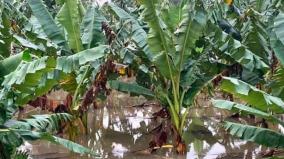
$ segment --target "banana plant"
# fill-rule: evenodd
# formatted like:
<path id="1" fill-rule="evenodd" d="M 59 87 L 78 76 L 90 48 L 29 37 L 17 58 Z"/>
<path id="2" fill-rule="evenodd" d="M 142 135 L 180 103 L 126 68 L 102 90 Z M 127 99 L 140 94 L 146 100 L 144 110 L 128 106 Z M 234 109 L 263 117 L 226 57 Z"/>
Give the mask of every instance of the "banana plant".
<path id="1" fill-rule="evenodd" d="M 41 64 L 38 69 L 39 75 L 35 70 L 30 73 L 35 83 L 41 82 L 39 89 L 33 87 L 25 88 L 25 84 L 21 82 L 10 82 L 7 86 L 6 83 L 1 83 L 5 88 L 4 92 L 14 86 L 15 84 L 22 88 L 18 89 L 19 93 L 28 93 L 27 96 L 22 96 L 24 100 L 18 104 L 24 104 L 31 100 L 46 93 L 55 86 L 61 83 L 65 83 L 62 87 L 67 89 L 65 81 L 76 85 L 68 88 L 69 92 L 74 93 L 73 107 L 77 107 L 79 104 L 79 97 L 84 91 L 85 83 L 82 82 L 89 77 L 90 73 L 93 68 L 88 65 L 97 60 L 102 59 L 101 53 L 105 51 L 106 47 L 100 44 L 104 44 L 104 38 L 101 32 L 101 24 L 105 19 L 94 6 L 90 6 L 86 12 L 80 0 L 76 1 L 61 1 L 57 3 L 61 8 L 55 18 L 50 14 L 43 1 L 26 1 L 31 10 L 31 16 L 27 17 L 14 7 L 12 6 L 17 2 L 1 2 L 6 10 L 2 15 L 2 25 L 3 23 L 2 35 L 7 32 L 18 45 L 26 50 L 30 57 L 29 61 L 18 62 L 14 63 L 14 67 L 22 71 L 27 68 L 30 63 L 33 66 L 39 66 L 36 64 Z M 17 33 L 8 26 L 12 26 L 11 17 L 6 16 L 12 14 L 17 14 L 17 17 L 23 17 L 19 20 L 23 22 L 19 25 L 17 20 L 14 25 L 21 30 Z M 2 70 L 3 74 L 2 78 L 14 70 L 4 71 L 8 69 L 8 67 Z M 82 79 L 76 79 L 70 74 L 76 74 Z M 6 57 L 10 55 L 9 50 L 2 56 Z M 98 56 L 92 56 L 92 54 L 96 54 L 96 51 Z M 83 76 L 85 71 L 88 76 Z M 28 95 L 30 93 L 34 95 L 33 97 Z M 5 44 L 10 45 L 10 43 L 5 42 Z M 4 60 L 2 64 L 7 64 Z M 13 35 L 8 33 L 14 32 Z M 28 8 L 25 12 L 29 12 Z M 7 38 L 2 38 L 6 41 Z M 23 74 L 24 79 L 26 74 Z M 81 69 L 83 71 L 77 71 Z M 18 50 L 16 50 L 17 55 Z M 81 52 L 86 52 L 82 54 Z M 71 55 L 70 57 L 66 55 Z M 7 48 L 11 47 L 3 47 Z"/>
<path id="2" fill-rule="evenodd" d="M 236 97 L 245 102 L 245 104 L 238 103 L 221 99 L 212 101 L 213 105 L 218 108 L 228 110 L 234 112 L 240 113 L 242 115 L 253 115 L 256 117 L 264 119 L 269 122 L 283 126 L 284 126 L 284 122 L 279 118 L 279 114 L 283 114 L 284 110 L 284 101 L 280 98 L 271 95 L 249 84 L 239 80 L 235 78 L 224 77 L 221 85 L 221 89 L 227 92 L 231 93 Z M 231 134 L 245 140 L 254 142 L 263 145 L 270 147 L 275 147 L 284 148 L 282 142 L 284 138 L 283 134 L 274 130 L 257 126 L 253 126 L 241 123 L 238 123 L 226 121 L 224 123 L 224 128 Z"/>
<path id="3" fill-rule="evenodd" d="M 235 96 L 239 98 L 247 104 L 241 104 L 229 101 L 223 100 L 213 100 L 213 105 L 218 108 L 224 109 L 235 112 L 240 112 L 243 114 L 249 114 L 254 115 L 257 117 L 262 118 L 270 122 L 282 125 L 283 127 L 283 121 L 279 117 L 280 114 L 283 114 L 284 106 L 282 89 L 283 78 L 282 80 L 283 70 L 283 57 L 281 51 L 284 45 L 282 41 L 283 37 L 283 31 L 280 29 L 283 24 L 283 20 L 284 20 L 282 11 L 278 12 L 277 8 L 281 7 L 281 1 L 273 1 L 273 3 L 258 2 L 256 10 L 261 13 L 268 11 L 262 8 L 268 8 L 269 12 L 275 14 L 264 14 L 266 15 L 270 15 L 264 18 L 266 23 L 263 23 L 268 29 L 270 33 L 269 41 L 272 48 L 281 65 L 275 65 L 276 58 L 274 58 L 274 62 L 272 64 L 272 82 L 267 85 L 267 90 L 272 89 L 271 95 L 249 84 L 244 82 L 237 79 L 225 77 L 220 87 L 225 91 L 231 93 Z M 284 135 L 281 133 L 271 129 L 230 122 L 225 122 L 224 125 L 225 129 L 233 135 L 245 140 L 255 142 L 259 144 L 271 147 L 283 148 L 282 142 L 284 138 Z M 274 73 L 274 68 L 276 70 Z M 256 12 L 254 9 L 254 13 Z"/>
<path id="4" fill-rule="evenodd" d="M 44 140 L 49 141 L 52 143 L 59 144 L 76 153 L 85 154 L 90 154 L 95 157 L 100 156 L 89 149 L 73 142 L 59 137 L 53 136 L 52 133 L 58 131 L 63 123 L 67 123 L 73 120 L 72 116 L 68 114 L 64 113 L 57 113 L 59 114 L 39 115 L 34 115 L 29 118 L 20 121 L 14 120 L 9 120 L 5 122 L 5 124 L 1 126 L 0 130 L 0 134 L 1 142 L 0 141 L 1 148 L 0 154 L 1 158 L 5 158 L 9 159 L 17 156 L 16 148 L 20 146 L 25 140 L 31 141 L 41 139 L 39 140 Z"/>
<path id="5" fill-rule="evenodd" d="M 101 63 L 97 61 L 103 61 L 108 46 L 104 45 L 104 39 L 99 32 L 101 23 L 104 19 L 93 6 L 89 7 L 89 14 L 85 14 L 85 10 L 82 5 L 81 1 L 62 1 L 61 8 L 58 14 L 55 18 L 50 14 L 42 1 L 27 1 L 31 9 L 32 16 L 26 17 L 30 14 L 22 14 L 17 8 L 13 6 L 14 2 L 6 2 L 1 1 L 1 7 L 6 7 L 5 14 L 1 12 L 1 35 L 4 33 L 10 36 L 13 42 L 5 41 L 6 37 L 0 37 L 0 42 L 9 45 L 7 52 L 1 53 L 1 59 L 0 63 L 1 71 L 0 75 L 1 79 L 1 97 L 0 107 L 1 111 L 0 120 L 1 130 L 4 129 L 1 133 L 5 137 L 0 140 L 1 145 L 6 142 L 5 134 L 17 134 L 13 137 L 22 141 L 22 139 L 45 139 L 55 143 L 61 143 L 66 147 L 76 152 L 85 154 L 92 152 L 79 145 L 67 140 L 56 137 L 44 132 L 33 131 L 35 125 L 22 129 L 5 127 L 5 123 L 11 119 L 20 107 L 24 107 L 29 102 L 47 93 L 55 87 L 59 87 L 63 88 L 69 83 L 65 81 L 72 81 L 73 89 L 69 91 L 75 94 L 75 100 L 72 108 L 79 105 L 79 96 L 83 93 L 85 84 L 85 79 L 90 78 L 90 72 Z M 11 19 L 10 15 L 16 14 L 21 19 L 15 23 Z M 11 144 L 13 148 L 19 146 L 20 142 L 15 145 L 10 142 L 5 145 Z M 11 51 L 14 46 L 18 47 L 15 51 Z M 46 121 L 45 117 L 37 119 Z M 76 78 L 72 74 L 76 74 L 80 77 Z M 33 124 L 38 123 L 33 120 Z"/>
<path id="6" fill-rule="evenodd" d="M 284 124 L 280 117 L 284 112 L 283 89 L 283 57 L 281 51 L 284 47 L 282 40 L 283 38 L 283 31 L 280 29 L 283 24 L 284 17 L 282 12 L 277 11 L 268 18 L 271 24 L 267 24 L 270 31 L 270 36 L 269 40 L 272 48 L 275 54 L 278 59 L 274 58 L 271 72 L 272 76 L 272 80 L 268 78 L 267 84 L 263 88 L 272 94 L 270 94 L 236 78 L 224 77 L 221 85 L 221 89 L 227 92 L 232 94 L 236 97 L 246 103 L 242 104 L 238 103 L 221 99 L 222 100 L 213 100 L 212 102 L 214 106 L 221 109 L 225 109 L 230 111 L 235 112 L 241 113 L 241 115 L 246 115 L 250 114 L 256 117 L 261 118 L 267 121 L 283 126 Z M 231 134 L 240 138 L 244 140 L 251 141 L 268 147 L 279 148 L 283 148 L 282 142 L 284 138 L 283 133 L 268 128 L 264 128 L 257 126 L 253 126 L 245 124 L 225 121 L 224 124 L 225 129 Z M 266 2 L 258 3 L 258 9 L 259 13 L 264 6 L 271 6 L 267 7 L 275 11 L 275 5 L 281 7 L 280 1 L 275 1 L 272 3 L 264 3 Z M 280 63 L 276 64 L 279 59 Z"/>
<path id="7" fill-rule="evenodd" d="M 150 96 L 157 99 L 169 110 L 174 127 L 180 135 L 183 133 L 184 125 L 189 109 L 194 103 L 194 99 L 203 88 L 213 79 L 225 70 L 229 70 L 232 64 L 237 63 L 251 73 L 260 71 L 267 72 L 268 66 L 263 58 L 251 51 L 250 47 L 246 46 L 246 39 L 240 41 L 233 38 L 235 37 L 221 28 L 216 19 L 215 13 L 219 6 L 225 7 L 219 2 L 212 2 L 208 4 L 202 1 L 182 1 L 176 4 L 169 1 L 160 2 L 156 0 L 152 1 L 140 0 L 139 2 L 143 8 L 142 13 L 143 20 L 137 20 L 136 15 L 132 13 L 128 13 L 114 4 L 108 4 L 108 9 L 121 21 L 124 28 L 130 26 L 127 31 L 131 33 L 129 37 L 131 40 L 127 43 L 132 47 L 125 47 L 134 50 L 133 63 L 137 72 L 136 83 L 128 84 L 121 82 L 109 82 L 111 87 L 125 92 L 129 92 L 143 95 L 148 92 L 153 91 L 154 96 Z M 148 91 L 144 89 L 136 89 L 138 85 L 146 87 Z M 142 26 L 144 21 L 147 23 L 147 28 Z M 151 93 L 147 93 L 147 98 Z"/>
<path id="8" fill-rule="evenodd" d="M 80 106 L 80 98 L 84 92 L 85 88 L 92 79 L 92 71 L 100 65 L 106 55 L 107 46 L 103 45 L 105 40 L 104 36 L 101 32 L 101 23 L 106 20 L 99 12 L 97 7 L 89 6 L 87 14 L 80 0 L 70 2 L 68 1 L 58 1 L 58 5 L 60 9 L 54 18 L 49 12 L 43 1 L 31 1 L 24 3 L 19 3 L 16 1 L 0 1 L 4 12 L 0 11 L 1 19 L 1 33 L 0 42 L 3 47 L 5 52 L 1 53 L 1 60 L 0 64 L 1 70 L 1 98 L 4 105 L 3 109 L 7 110 L 9 106 L 13 105 L 21 107 L 40 96 L 45 94 L 55 87 L 59 87 L 67 90 L 74 95 L 72 106 L 71 110 Z M 27 4 L 24 9 L 21 6 Z M 10 103 L 8 107 L 7 103 Z"/>
<path id="9" fill-rule="evenodd" d="M 182 113 L 181 109 L 183 105 L 183 100 L 186 89 L 181 90 L 181 86 L 180 84 L 182 73 L 194 47 L 195 49 L 195 42 L 202 36 L 207 20 L 205 9 L 196 2 L 191 5 L 187 4 L 182 4 L 179 6 L 173 6 L 177 8 L 170 8 L 178 11 L 179 15 L 173 19 L 174 23 L 170 25 L 177 28 L 175 31 L 171 30 L 167 25 L 164 18 L 170 18 L 171 15 L 166 11 L 159 7 L 159 1 L 139 1 L 144 9 L 142 14 L 145 21 L 147 22 L 150 29 L 148 34 L 147 45 L 149 46 L 151 53 L 149 53 L 155 66 L 166 82 L 165 92 L 162 93 L 163 98 L 167 100 L 168 107 L 171 114 L 172 120 L 175 127 L 179 132 L 182 132 L 185 117 L 187 113 Z"/>

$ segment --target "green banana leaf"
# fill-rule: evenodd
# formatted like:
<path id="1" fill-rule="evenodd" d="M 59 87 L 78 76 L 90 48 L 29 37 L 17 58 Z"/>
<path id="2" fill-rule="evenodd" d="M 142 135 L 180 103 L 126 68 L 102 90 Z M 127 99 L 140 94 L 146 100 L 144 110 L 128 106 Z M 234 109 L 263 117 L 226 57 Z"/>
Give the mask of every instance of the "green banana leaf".
<path id="1" fill-rule="evenodd" d="M 273 30 L 270 36 L 271 45 L 275 53 L 275 54 L 282 64 L 283 66 L 284 64 L 284 53 L 283 55 L 284 47 L 284 33 L 283 29 L 284 25 L 284 12 L 280 12 L 276 18 L 274 20 Z"/>
<path id="2" fill-rule="evenodd" d="M 22 60 L 24 52 L 21 52 L 21 53 L 11 56 L 5 59 L 0 61 L 0 78 L 2 78 L 6 75 L 10 73 L 16 69 Z"/>
<path id="3" fill-rule="evenodd" d="M 269 129 L 252 126 L 241 124 L 229 122 L 225 122 L 225 124 L 224 126 L 227 131 L 229 131 L 230 134 L 238 137 L 241 139 L 248 141 L 255 142 L 255 143 L 269 147 L 284 148 L 284 135 L 282 134 Z"/>
<path id="4" fill-rule="evenodd" d="M 182 20 L 178 28 L 175 33 L 177 37 L 176 48 L 176 49 L 179 53 L 180 58 L 178 61 L 180 71 L 183 67 L 184 62 L 187 61 L 190 55 L 192 49 L 196 47 L 195 44 L 196 42 L 203 34 L 204 29 L 207 23 L 207 18 L 206 14 L 203 9 L 196 7 L 195 12 L 189 12 L 190 8 L 190 5 L 186 5 L 186 7 L 184 7 L 184 13 L 182 17 Z"/>
<path id="5" fill-rule="evenodd" d="M 64 49 L 68 50 L 68 46 L 64 37 L 64 35 L 63 33 L 57 25 L 52 17 L 41 0 L 29 0 L 27 1 L 29 5 L 30 6 L 34 16 L 35 16 L 41 25 L 45 33 L 51 41 L 59 46 L 64 48 Z"/>
<path id="6" fill-rule="evenodd" d="M 220 51 L 220 53 L 230 57 L 235 61 L 237 62 L 250 71 L 259 70 L 268 70 L 269 66 L 263 61 L 261 57 L 258 56 L 249 50 L 247 46 L 243 45 L 240 41 L 236 40 L 228 34 L 222 31 L 219 27 L 214 24 L 209 23 L 208 27 L 208 31 L 210 31 L 206 34 L 212 35 L 213 34 L 215 36 L 209 37 L 213 39 L 211 43 L 212 43 L 213 48 L 214 48 L 219 51 Z"/>
<path id="7" fill-rule="evenodd" d="M 131 23 L 132 26 L 130 32 L 132 35 L 131 37 L 132 39 L 141 50 L 143 50 L 143 51 L 149 60 L 152 61 L 154 55 L 149 48 L 149 46 L 147 42 L 147 34 L 146 32 L 140 24 L 138 20 L 134 17 L 113 3 L 108 3 L 109 7 L 114 14 L 119 18 L 119 20 L 125 21 L 125 23 Z"/>
<path id="8" fill-rule="evenodd" d="M 1 20 L 2 20 L 0 24 L 0 36 L 1 34 L 0 41 L 0 55 L 4 57 L 9 57 L 10 55 L 11 44 L 13 40 L 12 35 L 10 33 L 11 23 L 8 16 L 6 12 L 3 12 L 0 16 Z M 1 24 L 3 25 L 1 28 Z M 4 37 L 6 38 L 1 38 Z M 5 10 L 4 8 L 3 10 Z"/>
<path id="9" fill-rule="evenodd" d="M 283 31 L 284 23 L 284 12 L 280 12 L 276 18 L 274 20 L 274 28 L 276 35 L 276 37 L 280 40 L 283 45 L 284 43 L 284 29 Z"/>
<path id="10" fill-rule="evenodd" d="M 92 6 L 90 6 L 87 10 L 87 11 L 82 21 L 81 26 L 81 31 L 82 35 L 81 38 L 83 46 L 87 49 L 88 49 L 95 46 L 97 43 L 102 42 L 103 39 L 104 41 L 104 36 L 102 33 L 101 28 L 102 22 L 106 21 L 106 18 L 102 15 L 101 15 L 99 11 L 96 7 Z"/>
<path id="11" fill-rule="evenodd" d="M 227 92 L 232 94 L 237 97 L 245 101 L 250 105 L 253 107 L 265 112 L 269 112 L 271 111 L 275 113 L 284 113 L 284 103 L 280 98 L 273 96 L 272 96 L 267 93 L 263 91 L 258 89 L 255 87 L 237 79 L 228 77 L 224 77 L 222 82 L 221 85 L 221 89 Z"/>
<path id="12" fill-rule="evenodd" d="M 261 111 L 256 108 L 254 108 L 241 104 L 229 101 L 223 100 L 212 100 L 212 102 L 213 106 L 222 109 L 224 109 L 235 112 L 239 112 L 239 111 L 243 112 L 247 114 L 251 114 L 261 118 L 267 119 L 267 120 L 278 123 L 284 126 L 284 122 L 283 122 L 276 117 L 271 114 Z"/>
<path id="13" fill-rule="evenodd" d="M 160 1 L 156 0 L 149 1 L 147 0 L 139 0 L 139 1 L 142 5 L 144 8 L 144 10 L 142 14 L 144 19 L 148 24 L 150 28 L 150 30 L 148 34 L 148 44 L 150 49 L 153 53 L 154 54 L 150 57 L 153 57 L 155 63 L 162 75 L 169 79 L 177 75 L 178 71 L 177 70 L 174 66 L 174 62 L 171 60 L 170 56 L 175 59 L 175 49 L 173 40 L 171 37 L 171 35 L 166 28 L 165 24 L 159 16 L 158 16 L 156 8 Z"/>
<path id="14" fill-rule="evenodd" d="M 57 15 L 57 19 L 65 29 L 67 33 L 67 37 L 69 46 L 71 49 L 77 53 L 83 50 L 82 42 L 80 36 L 80 28 L 81 18 L 79 12 L 79 2 L 78 4 L 77 0 L 67 0 L 64 4 L 60 10 Z"/>
<path id="15" fill-rule="evenodd" d="M 115 80 L 111 80 L 113 81 L 108 81 L 109 84 L 111 88 L 119 91 L 126 92 L 136 95 L 142 95 L 148 97 L 152 97 L 152 98 L 154 97 L 154 93 L 151 90 L 141 86 L 135 83 L 127 83 Z"/>
<path id="16" fill-rule="evenodd" d="M 99 45 L 99 46 L 89 49 L 85 50 L 73 55 L 68 56 L 64 56 L 57 58 L 57 62 L 56 67 L 57 70 L 60 70 L 66 73 L 70 73 L 75 70 L 80 68 L 78 67 L 85 64 L 88 62 L 92 62 L 101 58 L 104 57 L 106 49 L 109 47 L 105 45 Z"/>

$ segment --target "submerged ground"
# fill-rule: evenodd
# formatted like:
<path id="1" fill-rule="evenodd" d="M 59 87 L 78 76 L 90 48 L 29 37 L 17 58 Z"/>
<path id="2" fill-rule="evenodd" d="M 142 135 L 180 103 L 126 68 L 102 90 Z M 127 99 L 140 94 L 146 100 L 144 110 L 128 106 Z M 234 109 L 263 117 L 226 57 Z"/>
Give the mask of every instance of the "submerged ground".
<path id="1" fill-rule="evenodd" d="M 264 153 L 266 152 L 266 148 L 257 145 L 252 143 L 233 138 L 222 128 L 220 123 L 232 115 L 228 112 L 219 110 L 211 106 L 209 99 L 200 97 L 198 100 L 199 106 L 192 107 L 187 123 L 185 137 L 188 146 L 188 150 L 185 156 L 175 156 L 170 144 L 152 154 L 148 148 L 149 142 L 153 137 L 151 131 L 159 125 L 165 119 L 153 118 L 153 113 L 158 111 L 162 108 L 157 105 L 152 105 L 153 101 L 147 101 L 143 98 L 139 97 L 130 97 L 126 94 L 113 92 L 103 104 L 96 109 L 90 109 L 88 113 L 88 133 L 85 135 L 79 135 L 76 142 L 91 148 L 103 156 L 103 158 L 114 158 L 137 159 L 151 158 L 155 159 L 162 158 L 202 158 L 206 159 L 225 158 L 236 159 L 243 158 L 247 159 L 254 158 L 262 158 Z M 71 153 L 63 147 L 42 141 L 37 141 L 32 143 L 32 149 L 31 154 L 34 159 L 50 159 L 89 158 L 86 156 L 82 156 Z M 49 98 L 55 98 L 60 101 L 60 96 L 66 95 L 61 92 L 52 93 Z M 136 107 L 140 104 L 146 102 L 147 104 L 143 107 Z M 231 120 L 237 120 L 233 118 Z"/>

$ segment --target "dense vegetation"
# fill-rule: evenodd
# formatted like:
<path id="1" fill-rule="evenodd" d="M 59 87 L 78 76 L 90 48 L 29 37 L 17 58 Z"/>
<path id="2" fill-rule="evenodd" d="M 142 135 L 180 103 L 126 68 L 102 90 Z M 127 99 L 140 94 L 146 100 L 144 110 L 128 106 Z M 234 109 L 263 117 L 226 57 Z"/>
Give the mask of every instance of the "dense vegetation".
<path id="1" fill-rule="evenodd" d="M 96 105 L 96 98 L 104 99 L 114 89 L 134 95 L 141 95 L 159 102 L 170 116 L 168 125 L 162 125 L 171 128 L 165 134 L 172 134 L 174 147 L 178 153 L 182 154 L 187 150 L 183 138 L 183 132 L 185 128 L 185 122 L 191 107 L 195 106 L 195 97 L 201 93 L 212 97 L 212 103 L 216 107 L 238 113 L 243 116 L 250 114 L 269 122 L 277 123 L 284 126 L 281 116 L 284 112 L 284 8 L 282 0 L 234 0 L 166 0 L 162 1 L 154 0 L 120 1 L 106 4 L 101 7 L 79 0 L 0 0 L 0 81 L 1 85 L 0 96 L 0 154 L 2 158 L 13 158 L 21 155 L 15 150 L 26 140 L 42 139 L 60 144 L 77 153 L 97 155 L 90 150 L 71 141 L 54 136 L 61 129 L 62 125 L 67 124 L 71 140 L 78 133 L 75 125 L 79 123 L 86 127 L 88 107 Z M 284 135 L 273 130 L 243 123 L 237 123 L 226 121 L 224 126 L 228 132 L 240 138 L 270 147 L 283 148 Z M 69 92 L 65 103 L 50 110 L 51 114 L 43 115 L 34 115 L 27 119 L 17 119 L 16 114 L 20 114 L 27 104 L 45 109 L 43 102 L 50 90 L 64 90 Z M 225 93 L 230 97 L 230 101 L 223 99 L 214 99 L 214 93 Z M 135 76 L 136 81 L 132 83 L 122 82 L 120 76 Z M 160 147 L 167 141 L 159 141 L 153 140 L 149 146 Z M 161 129 L 157 134 L 165 133 L 165 129 Z"/>

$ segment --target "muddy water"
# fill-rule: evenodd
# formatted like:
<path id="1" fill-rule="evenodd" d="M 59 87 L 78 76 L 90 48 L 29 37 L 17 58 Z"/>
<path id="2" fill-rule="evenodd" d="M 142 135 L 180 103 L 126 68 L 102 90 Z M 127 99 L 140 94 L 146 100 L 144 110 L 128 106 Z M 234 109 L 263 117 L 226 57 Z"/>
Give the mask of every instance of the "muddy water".
<path id="1" fill-rule="evenodd" d="M 228 158 L 232 159 L 247 158 L 260 158 L 259 154 L 264 149 L 259 146 L 233 138 L 225 132 L 219 124 L 223 118 L 227 117 L 230 113 L 214 109 L 210 106 L 207 107 L 203 106 L 191 109 L 186 128 L 185 133 L 186 144 L 188 145 L 188 153 L 184 156 L 176 156 L 171 148 L 164 148 L 152 154 L 147 150 L 148 144 L 152 137 L 148 132 L 158 126 L 161 121 L 152 119 L 152 114 L 161 109 L 159 106 L 143 107 L 130 107 L 145 102 L 145 99 L 136 97 L 134 98 L 124 94 L 116 93 L 109 98 L 104 107 L 100 107 L 95 110 L 91 109 L 88 113 L 88 131 L 87 135 L 81 135 L 75 141 L 92 149 L 96 152 L 102 155 L 102 158 L 114 159 L 114 158 L 137 159 L 151 158 L 154 159 L 166 158 L 186 158 L 190 159 L 197 158 L 211 159 L 220 158 Z M 32 142 L 32 157 L 35 159 L 74 159 L 78 158 L 83 159 L 89 157 L 73 154 L 60 146 L 41 141 Z"/>

